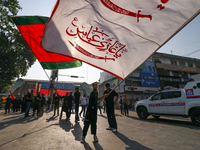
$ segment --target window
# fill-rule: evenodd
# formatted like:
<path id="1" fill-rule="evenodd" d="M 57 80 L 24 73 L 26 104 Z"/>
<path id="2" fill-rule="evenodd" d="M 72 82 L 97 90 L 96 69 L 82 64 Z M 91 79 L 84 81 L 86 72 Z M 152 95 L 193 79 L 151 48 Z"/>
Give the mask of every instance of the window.
<path id="1" fill-rule="evenodd" d="M 193 63 L 192 62 L 188 62 L 188 67 L 193 67 Z"/>
<path id="2" fill-rule="evenodd" d="M 197 83 L 197 87 L 200 88 L 200 83 Z"/>
<path id="3" fill-rule="evenodd" d="M 171 64 L 173 65 L 177 65 L 177 61 L 175 60 L 170 60 Z"/>
<path id="4" fill-rule="evenodd" d="M 159 94 L 155 94 L 154 97 L 153 95 L 151 99 L 154 100 L 160 100 L 161 98 L 161 93 L 157 93 Z"/>
<path id="5" fill-rule="evenodd" d="M 181 77 L 186 78 L 188 78 L 188 74 L 185 72 L 183 73 L 182 73 Z"/>
<path id="6" fill-rule="evenodd" d="M 153 61 L 160 61 L 159 58 L 160 57 L 153 57 L 153 59 L 152 57 Z"/>
<path id="7" fill-rule="evenodd" d="M 179 66 L 185 66 L 185 62 L 184 61 L 180 61 L 179 64 Z"/>
<path id="8" fill-rule="evenodd" d="M 198 63 L 194 65 L 197 67 L 195 68 L 200 68 L 200 64 Z"/>
<path id="9" fill-rule="evenodd" d="M 181 97 L 181 91 L 175 91 L 171 92 L 164 92 L 161 94 L 161 98 L 164 99 L 169 99 Z"/>
<path id="10" fill-rule="evenodd" d="M 176 98 L 181 97 L 181 91 L 174 91 L 173 93 L 173 97 Z"/>
<path id="11" fill-rule="evenodd" d="M 179 73 L 175 71 L 172 71 L 173 76 L 179 76 Z"/>

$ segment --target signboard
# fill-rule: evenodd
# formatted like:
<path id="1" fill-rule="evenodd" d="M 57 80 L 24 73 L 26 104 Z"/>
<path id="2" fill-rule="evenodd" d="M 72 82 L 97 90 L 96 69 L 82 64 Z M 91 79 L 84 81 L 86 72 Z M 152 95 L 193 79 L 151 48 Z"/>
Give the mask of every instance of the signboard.
<path id="1" fill-rule="evenodd" d="M 159 87 L 160 85 L 160 83 L 159 78 L 157 73 L 152 73 L 144 72 L 140 72 L 141 86 L 148 87 Z"/>
<path id="2" fill-rule="evenodd" d="M 144 63 L 137 68 L 134 72 L 145 72 L 152 73 L 156 73 L 155 65 L 153 61 L 145 61 Z"/>
<path id="3" fill-rule="evenodd" d="M 129 86 L 125 86 L 125 91 L 132 91 L 132 87 L 133 89 L 133 91 L 142 91 L 145 92 L 143 91 L 150 92 L 157 92 L 160 90 L 156 87 L 146 87 L 132 86 L 134 87 Z"/>
<path id="4" fill-rule="evenodd" d="M 160 81 L 173 82 L 180 82 L 180 78 L 172 77 L 164 77 L 160 76 L 159 80 L 160 78 Z"/>
<path id="5" fill-rule="evenodd" d="M 65 90 L 56 90 L 59 95 L 64 96 L 65 96 L 67 92 L 69 93 L 73 91 Z M 51 91 L 47 89 L 41 89 L 40 92 L 40 94 L 44 93 L 44 95 L 49 95 Z M 36 94 L 36 89 L 30 89 L 34 91 L 33 94 Z"/>

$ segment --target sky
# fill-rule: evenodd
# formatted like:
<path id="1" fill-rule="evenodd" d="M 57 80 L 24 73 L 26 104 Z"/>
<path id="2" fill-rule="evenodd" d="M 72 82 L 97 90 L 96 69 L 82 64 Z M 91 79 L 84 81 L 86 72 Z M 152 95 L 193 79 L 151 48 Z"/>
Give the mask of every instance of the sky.
<path id="1" fill-rule="evenodd" d="M 185 27 L 177 34 L 163 46 L 156 52 L 159 52 L 190 57 L 200 59 L 200 15 L 199 15 L 194 19 Z M 80 67 L 69 69 L 65 69 L 61 70 L 60 69 L 58 74 L 65 75 L 69 75 L 67 76 L 60 76 L 58 77 L 58 81 L 77 82 L 85 82 L 89 83 L 89 84 L 99 80 L 100 76 L 100 72 L 104 72 L 85 63 L 82 63 L 84 64 Z M 20 16 L 24 16 L 33 15 L 45 16 L 49 17 L 57 0 L 18 0 L 20 5 L 22 8 L 22 10 L 18 12 L 19 17 Z M 26 76 L 21 78 L 26 79 L 47 80 L 48 80 L 48 78 L 43 69 L 38 61 L 36 61 L 33 66 L 29 69 Z M 81 78 L 74 78 L 68 77 L 72 75 L 78 76 Z M 48 76 L 50 76 L 51 71 L 49 70 L 44 70 L 47 72 Z"/>

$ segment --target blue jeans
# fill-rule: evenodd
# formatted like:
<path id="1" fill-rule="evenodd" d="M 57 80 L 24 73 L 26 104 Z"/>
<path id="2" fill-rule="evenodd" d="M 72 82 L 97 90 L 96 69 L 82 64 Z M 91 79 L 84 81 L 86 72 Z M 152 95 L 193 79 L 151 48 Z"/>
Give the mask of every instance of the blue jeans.
<path id="1" fill-rule="evenodd" d="M 27 102 L 27 108 L 26 106 L 25 116 L 28 116 L 29 114 L 30 107 L 32 102 Z"/>

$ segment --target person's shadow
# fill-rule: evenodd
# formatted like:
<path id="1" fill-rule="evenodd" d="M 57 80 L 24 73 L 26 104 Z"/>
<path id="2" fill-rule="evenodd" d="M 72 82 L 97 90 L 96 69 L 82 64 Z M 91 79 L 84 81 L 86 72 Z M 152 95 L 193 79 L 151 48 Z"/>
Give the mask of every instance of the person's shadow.
<path id="1" fill-rule="evenodd" d="M 65 130 L 67 132 L 68 132 L 72 129 L 74 128 L 72 123 L 70 122 L 72 121 L 67 120 L 69 121 L 63 120 L 59 120 L 59 124 L 61 128 Z"/>
<path id="2" fill-rule="evenodd" d="M 48 119 L 46 119 L 46 122 L 49 122 L 54 120 L 58 117 L 57 116 L 53 116 Z"/>
<path id="3" fill-rule="evenodd" d="M 135 141 L 131 140 L 121 133 L 120 132 L 116 132 L 115 135 L 122 141 L 127 145 L 130 147 L 126 147 L 126 150 L 153 150 L 149 148 L 144 146 L 139 143 Z"/>
<path id="4" fill-rule="evenodd" d="M 80 122 L 76 122 L 76 123 L 73 128 L 75 129 L 73 130 L 72 131 L 72 132 L 75 138 L 75 140 L 80 141 L 81 141 L 82 131 L 82 129 L 79 123 Z"/>
<path id="5" fill-rule="evenodd" d="M 96 150 L 103 150 L 103 149 L 99 143 L 97 142 L 93 142 L 93 144 Z"/>

